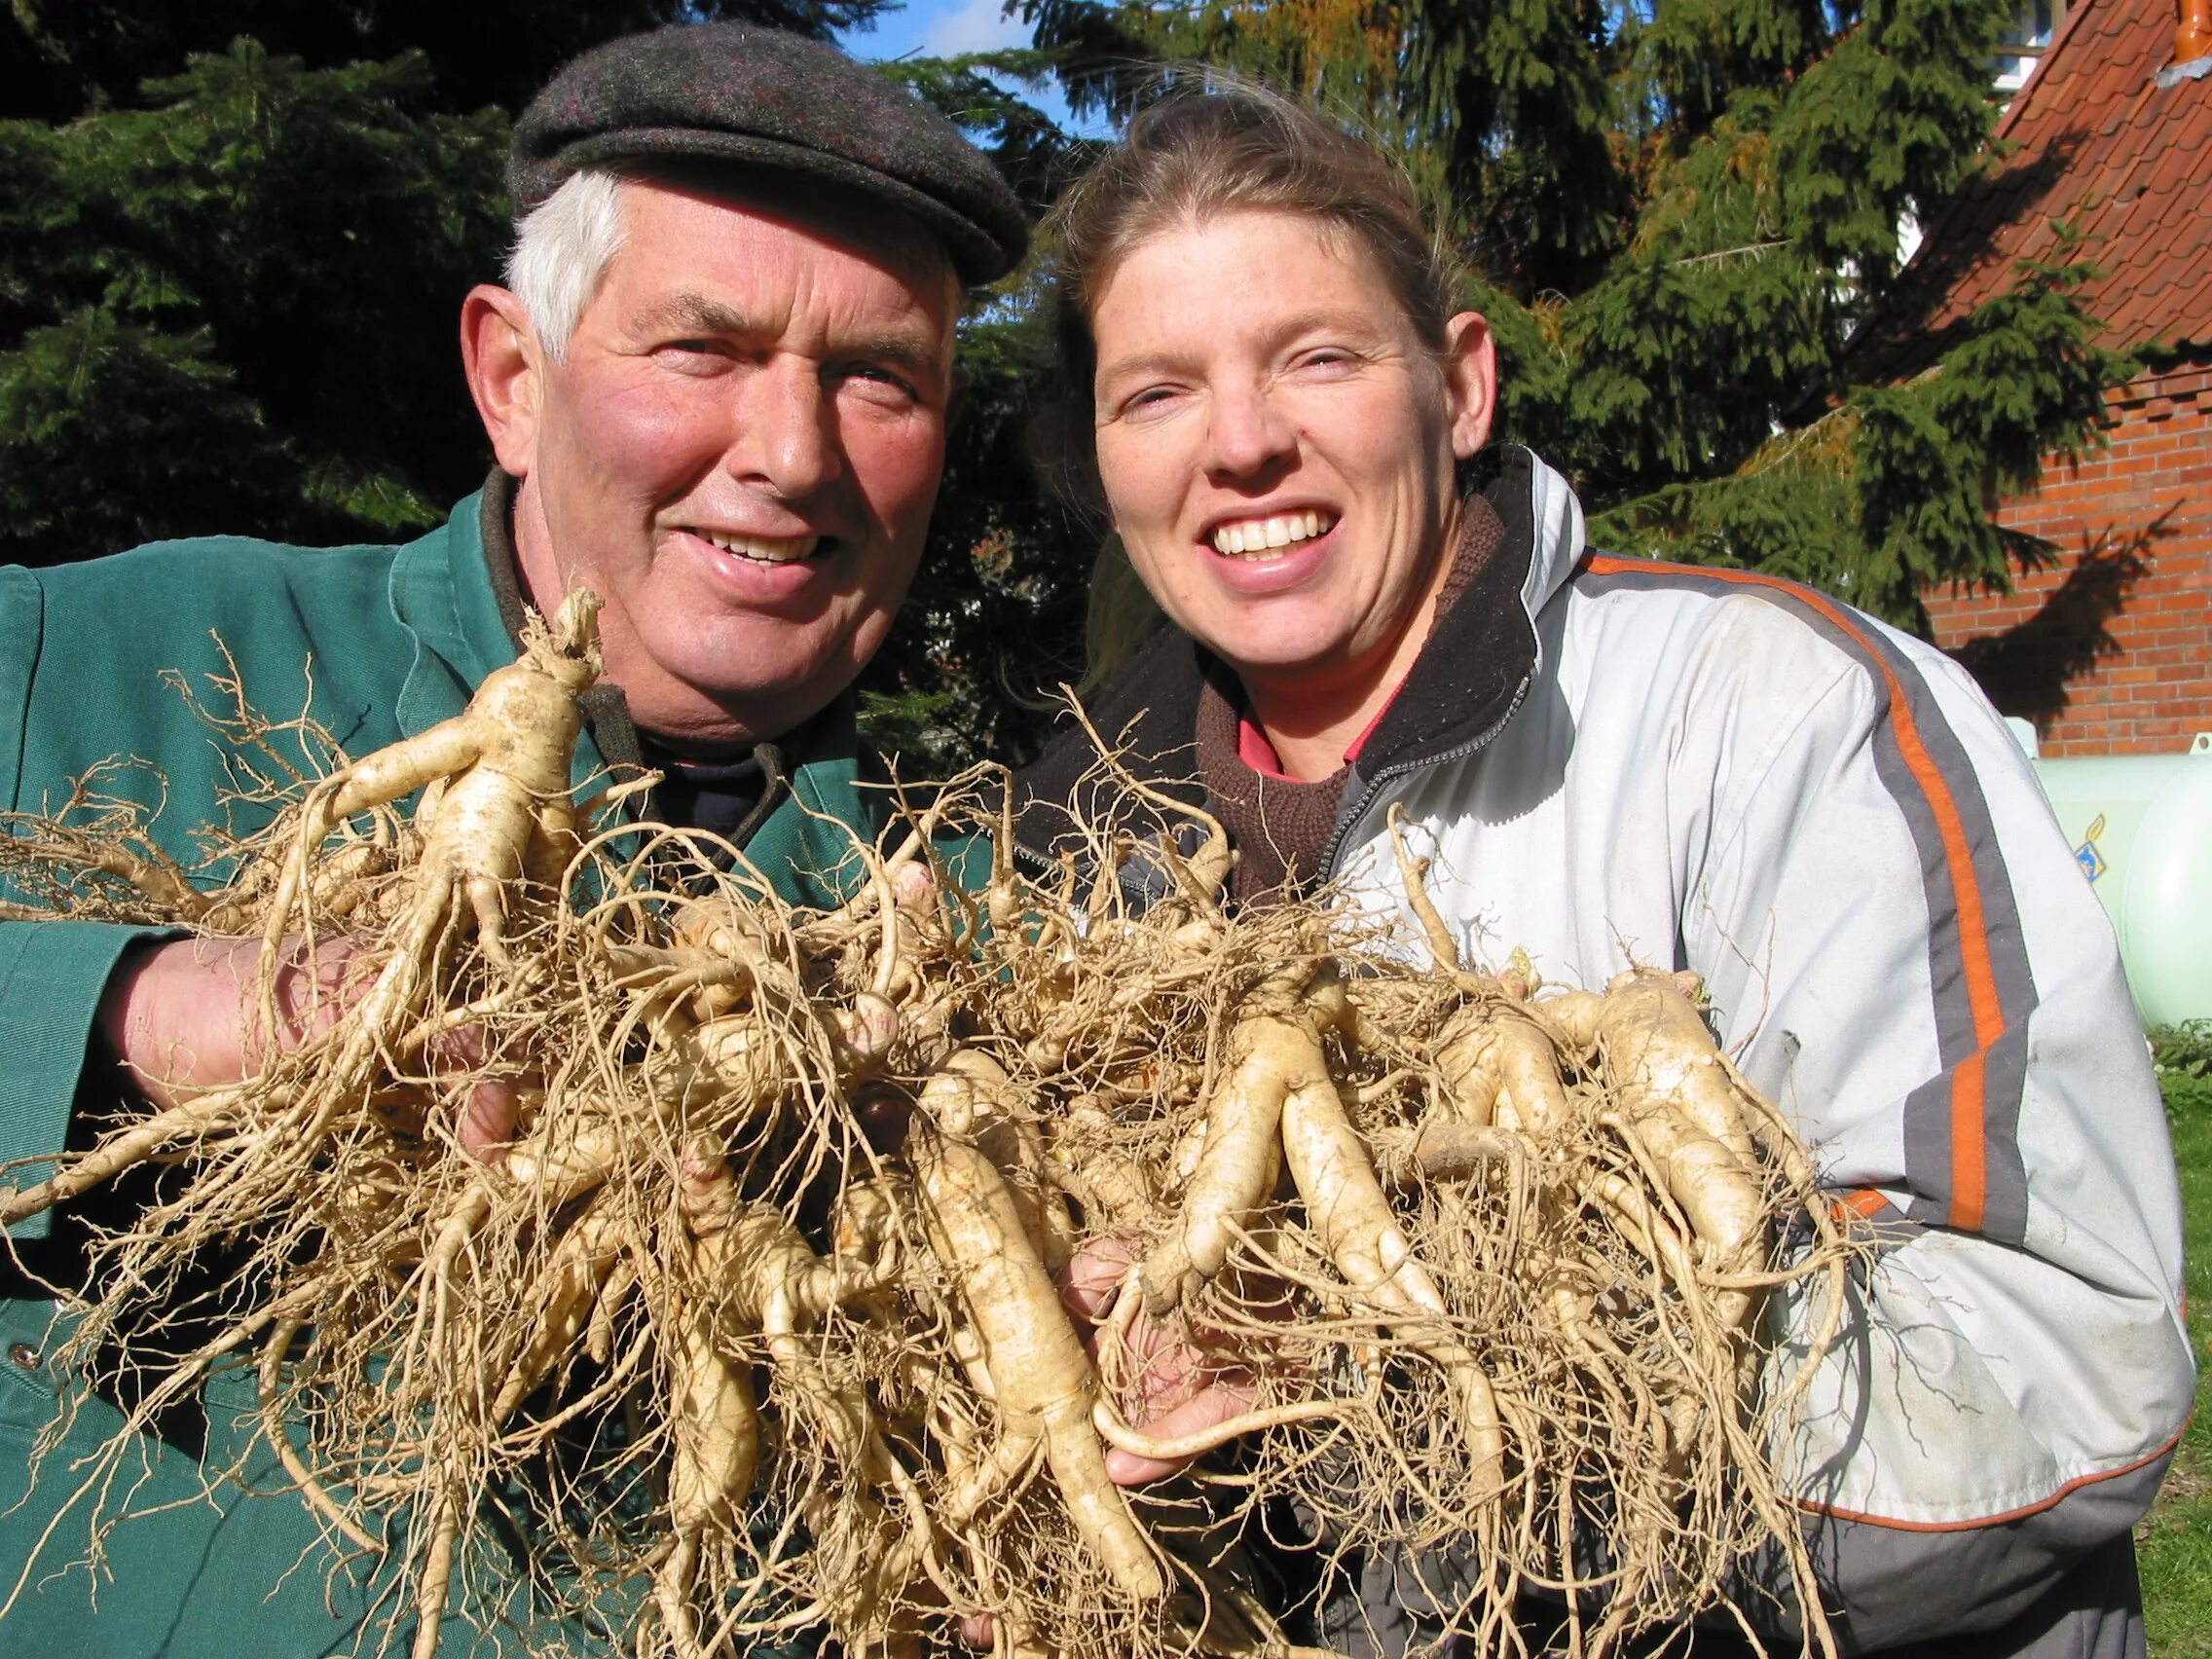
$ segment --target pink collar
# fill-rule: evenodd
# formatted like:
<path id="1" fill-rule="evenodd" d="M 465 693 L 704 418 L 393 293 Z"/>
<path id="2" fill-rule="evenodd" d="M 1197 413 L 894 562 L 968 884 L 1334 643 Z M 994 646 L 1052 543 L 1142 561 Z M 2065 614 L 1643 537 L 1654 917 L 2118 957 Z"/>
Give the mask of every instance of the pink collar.
<path id="1" fill-rule="evenodd" d="M 1279 756 L 1271 741 L 1247 711 L 1241 711 L 1238 719 L 1238 758 L 1245 765 L 1263 777 L 1284 782 L 1295 782 L 1283 771 Z M 1343 756 L 1346 765 L 1355 762 L 1364 746 L 1382 721 L 1396 694 L 1396 690 Z"/>

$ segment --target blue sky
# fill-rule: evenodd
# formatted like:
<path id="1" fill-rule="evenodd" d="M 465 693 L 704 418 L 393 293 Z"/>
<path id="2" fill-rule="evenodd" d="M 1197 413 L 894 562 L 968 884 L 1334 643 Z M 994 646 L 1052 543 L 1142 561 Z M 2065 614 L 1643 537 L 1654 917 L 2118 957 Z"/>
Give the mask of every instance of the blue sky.
<path id="1" fill-rule="evenodd" d="M 1032 44 L 1030 28 L 1018 20 L 1002 18 L 1002 0 L 905 0 L 902 7 L 881 17 L 872 29 L 849 31 L 840 37 L 841 43 L 856 55 L 866 59 L 887 59 L 909 55 L 949 56 Z M 1014 88 L 1061 126 L 1068 127 L 1072 118 L 1056 89 L 1025 89 Z M 1104 129 L 1088 124 L 1077 129 L 1103 136 Z"/>
<path id="2" fill-rule="evenodd" d="M 842 39 L 849 50 L 866 58 L 894 58 L 908 55 L 942 56 L 1030 44 L 1030 30 L 1017 20 L 1003 19 L 1001 0 L 905 0 L 903 7 L 881 18 L 873 30 L 848 32 Z"/>

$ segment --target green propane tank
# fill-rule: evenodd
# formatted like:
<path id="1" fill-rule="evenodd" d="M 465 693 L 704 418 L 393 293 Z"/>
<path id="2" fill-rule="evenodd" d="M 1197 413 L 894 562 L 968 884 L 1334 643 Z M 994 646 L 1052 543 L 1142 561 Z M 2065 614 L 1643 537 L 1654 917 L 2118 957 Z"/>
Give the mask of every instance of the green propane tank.
<path id="1" fill-rule="evenodd" d="M 2185 754 L 2034 759 L 2039 779 L 2081 866 L 2114 924 L 2123 964 L 2139 1012 L 2148 1025 L 2212 1017 L 2212 860 L 2206 845 L 2212 830 L 2212 732 L 2198 733 Z"/>

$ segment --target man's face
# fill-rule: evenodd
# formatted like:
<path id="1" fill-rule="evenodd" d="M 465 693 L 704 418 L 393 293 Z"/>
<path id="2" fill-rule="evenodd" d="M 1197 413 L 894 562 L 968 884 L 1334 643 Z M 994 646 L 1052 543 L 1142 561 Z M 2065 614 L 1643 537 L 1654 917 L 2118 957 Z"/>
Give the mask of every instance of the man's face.
<path id="1" fill-rule="evenodd" d="M 536 389 L 531 415 L 499 460 L 523 479 L 516 511 L 517 545 L 528 588 L 542 607 L 578 584 L 598 592 L 607 676 L 624 688 L 638 725 L 682 749 L 776 737 L 815 714 L 850 683 L 883 639 L 915 572 L 943 460 L 958 291 L 945 261 L 922 240 L 880 237 L 816 214 L 633 180 L 620 187 L 626 239 L 579 319 L 564 361 L 553 361 L 530 339 Z"/>

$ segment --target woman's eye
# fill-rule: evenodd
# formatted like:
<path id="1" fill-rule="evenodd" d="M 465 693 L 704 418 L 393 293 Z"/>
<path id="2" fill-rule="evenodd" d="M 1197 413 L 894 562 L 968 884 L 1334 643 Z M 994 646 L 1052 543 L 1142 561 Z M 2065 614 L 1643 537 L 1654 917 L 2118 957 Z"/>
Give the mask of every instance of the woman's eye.
<path id="1" fill-rule="evenodd" d="M 1135 414 L 1159 411 L 1173 401 L 1176 395 L 1176 388 L 1165 387 L 1144 387 L 1124 399 L 1122 406 L 1124 413 Z"/>

